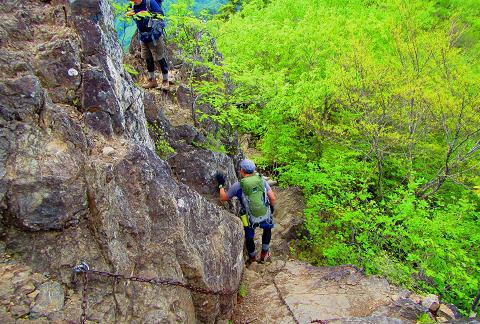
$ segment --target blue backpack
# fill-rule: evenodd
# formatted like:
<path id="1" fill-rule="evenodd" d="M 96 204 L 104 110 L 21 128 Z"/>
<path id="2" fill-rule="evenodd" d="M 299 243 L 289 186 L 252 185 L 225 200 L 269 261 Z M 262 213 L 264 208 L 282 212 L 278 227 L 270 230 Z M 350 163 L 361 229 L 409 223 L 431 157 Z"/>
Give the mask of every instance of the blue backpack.
<path id="1" fill-rule="evenodd" d="M 141 19 L 147 20 L 147 29 L 144 33 L 139 31 L 139 37 L 140 41 L 145 42 L 151 42 L 155 43 L 161 36 L 163 32 L 164 26 L 163 20 L 152 18 L 154 17 L 146 17 Z M 150 14 L 154 14 L 151 9 L 151 0 L 146 0 L 146 5 L 147 9 Z M 164 15 L 163 12 L 160 12 L 161 15 Z"/>

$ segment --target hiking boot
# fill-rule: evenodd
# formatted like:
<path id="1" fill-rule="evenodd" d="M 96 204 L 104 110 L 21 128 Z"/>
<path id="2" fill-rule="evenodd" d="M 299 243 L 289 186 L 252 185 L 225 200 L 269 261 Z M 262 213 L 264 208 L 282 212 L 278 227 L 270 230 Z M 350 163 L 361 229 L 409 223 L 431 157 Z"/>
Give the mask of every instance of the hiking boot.
<path id="1" fill-rule="evenodd" d="M 251 265 L 252 263 L 257 262 L 257 257 L 255 256 L 251 257 L 250 256 L 246 262 L 247 266 Z"/>
<path id="2" fill-rule="evenodd" d="M 271 255 L 269 251 L 262 251 L 261 254 L 260 259 L 260 263 L 271 262 Z"/>
<path id="3" fill-rule="evenodd" d="M 167 90 L 169 89 L 169 86 L 170 84 L 168 80 L 163 80 L 162 83 L 161 88 Z"/>
<path id="4" fill-rule="evenodd" d="M 148 81 L 141 85 L 145 89 L 150 89 L 158 87 L 158 84 L 156 79 L 148 79 Z"/>

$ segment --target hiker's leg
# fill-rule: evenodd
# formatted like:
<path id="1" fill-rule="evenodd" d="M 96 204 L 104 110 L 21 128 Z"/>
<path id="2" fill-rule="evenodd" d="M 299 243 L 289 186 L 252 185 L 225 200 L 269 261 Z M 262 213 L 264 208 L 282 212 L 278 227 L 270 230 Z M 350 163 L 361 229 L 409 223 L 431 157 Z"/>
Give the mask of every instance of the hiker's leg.
<path id="1" fill-rule="evenodd" d="M 160 67 L 162 72 L 162 80 L 164 81 L 168 81 L 168 72 L 169 72 L 168 68 L 168 64 L 166 59 L 164 58 L 162 58 L 159 62 Z"/>
<path id="2" fill-rule="evenodd" d="M 150 43 L 141 42 L 141 57 L 145 60 L 147 68 L 148 74 L 148 78 L 150 79 L 154 79 L 155 77 L 155 72 L 154 74 L 155 68 L 154 58 L 153 56 L 149 46 Z"/>
<path id="3" fill-rule="evenodd" d="M 269 250 L 269 246 L 271 239 L 272 232 L 271 229 L 263 229 L 262 238 L 262 251 L 265 252 Z"/>
<path id="4" fill-rule="evenodd" d="M 151 52 L 151 49 L 152 43 L 147 43 L 141 42 L 141 55 L 144 60 L 145 60 L 147 68 L 148 74 L 148 78 L 147 82 L 143 83 L 142 86 L 143 88 L 148 89 L 156 88 L 158 86 L 155 75 L 155 67 L 154 58 Z"/>
<path id="5" fill-rule="evenodd" d="M 155 79 L 155 64 L 153 58 L 149 58 L 145 60 L 147 61 L 146 62 L 148 74 L 148 78 L 151 79 Z"/>
<path id="6" fill-rule="evenodd" d="M 244 227 L 245 233 L 245 238 L 247 250 L 248 253 L 250 258 L 254 258 L 256 254 L 255 252 L 254 233 L 255 230 L 251 227 Z"/>
<path id="7" fill-rule="evenodd" d="M 156 62 L 158 62 L 160 66 L 162 73 L 162 79 L 164 82 L 168 82 L 168 67 L 165 42 L 163 36 L 161 36 L 157 41 L 156 39 L 155 46 L 153 52 L 154 57 Z"/>

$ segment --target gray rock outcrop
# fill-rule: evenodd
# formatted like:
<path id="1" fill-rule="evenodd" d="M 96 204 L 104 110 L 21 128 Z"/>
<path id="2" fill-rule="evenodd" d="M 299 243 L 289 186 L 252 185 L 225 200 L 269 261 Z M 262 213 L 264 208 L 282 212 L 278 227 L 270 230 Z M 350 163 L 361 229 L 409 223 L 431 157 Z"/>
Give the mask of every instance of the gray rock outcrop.
<path id="1" fill-rule="evenodd" d="M 170 164 L 155 154 L 155 146 L 149 134 L 144 110 L 146 94 L 136 87 L 122 67 L 122 54 L 113 29 L 111 9 L 108 0 L 31 1 L 5 0 L 2 4 L 5 10 L 0 23 L 0 239 L 1 246 L 0 281 L 0 322 L 5 323 L 28 320 L 59 322 L 79 322 L 82 311 L 83 276 L 72 276 L 72 267 L 84 260 L 94 269 L 108 271 L 125 276 L 170 279 L 208 290 L 236 291 L 243 269 L 243 233 L 240 221 L 232 214 L 201 196 L 208 191 L 193 183 L 179 181 Z M 177 286 L 162 286 L 103 277 L 91 274 L 89 278 L 86 319 L 102 323 L 123 322 L 199 322 L 211 323 L 230 314 L 237 295 L 220 296 L 202 294 Z M 233 161 L 224 155 L 205 151 L 204 155 L 220 159 L 228 170 L 233 170 Z M 179 132 L 179 137 L 187 138 L 192 132 Z M 192 148 L 186 139 L 183 154 Z M 199 171 L 209 168 L 203 163 Z M 159 112 L 161 107 L 150 107 Z"/>

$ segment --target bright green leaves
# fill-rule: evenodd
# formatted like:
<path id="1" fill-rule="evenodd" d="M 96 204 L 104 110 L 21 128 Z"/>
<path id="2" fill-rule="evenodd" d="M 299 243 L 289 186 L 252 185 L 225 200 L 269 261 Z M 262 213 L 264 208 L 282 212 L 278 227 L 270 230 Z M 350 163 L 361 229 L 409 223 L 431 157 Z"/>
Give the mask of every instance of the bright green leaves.
<path id="1" fill-rule="evenodd" d="M 110 0 L 114 13 L 115 17 L 121 21 L 129 21 L 131 20 L 130 16 L 125 14 L 128 12 L 132 9 L 132 3 L 127 1 L 111 0 Z"/>
<path id="2" fill-rule="evenodd" d="M 479 196 L 480 196 L 480 186 L 475 186 L 474 189 L 475 194 Z"/>
<path id="3" fill-rule="evenodd" d="M 432 1 L 320 0 L 276 0 L 266 6 L 262 1 L 249 1 L 241 12 L 229 14 L 227 22 L 217 25 L 218 46 L 224 56 L 223 67 L 234 85 L 226 106 L 239 129 L 253 133 L 263 154 L 262 164 L 275 165 L 282 182 L 302 187 L 307 203 L 305 228 L 308 233 L 297 250 L 302 255 L 321 264 L 354 263 L 363 265 L 369 272 L 384 274 L 395 282 L 414 288 L 445 294 L 446 298 L 466 307 L 478 284 L 480 266 L 478 262 L 479 219 L 475 196 L 458 184 L 471 188 L 479 185 L 479 119 L 480 67 L 477 48 L 480 35 L 478 5 L 457 0 Z"/>
<path id="4" fill-rule="evenodd" d="M 149 123 L 147 126 L 154 141 L 155 145 L 155 150 L 158 156 L 163 159 L 166 159 L 172 155 L 176 153 L 174 149 L 174 148 L 171 147 L 169 143 L 166 139 L 164 131 L 155 123 Z"/>
<path id="5" fill-rule="evenodd" d="M 134 76 L 139 74 L 139 72 L 135 70 L 136 69 L 132 66 L 128 64 L 122 64 L 122 66 L 126 72 L 127 72 L 131 75 Z"/>

